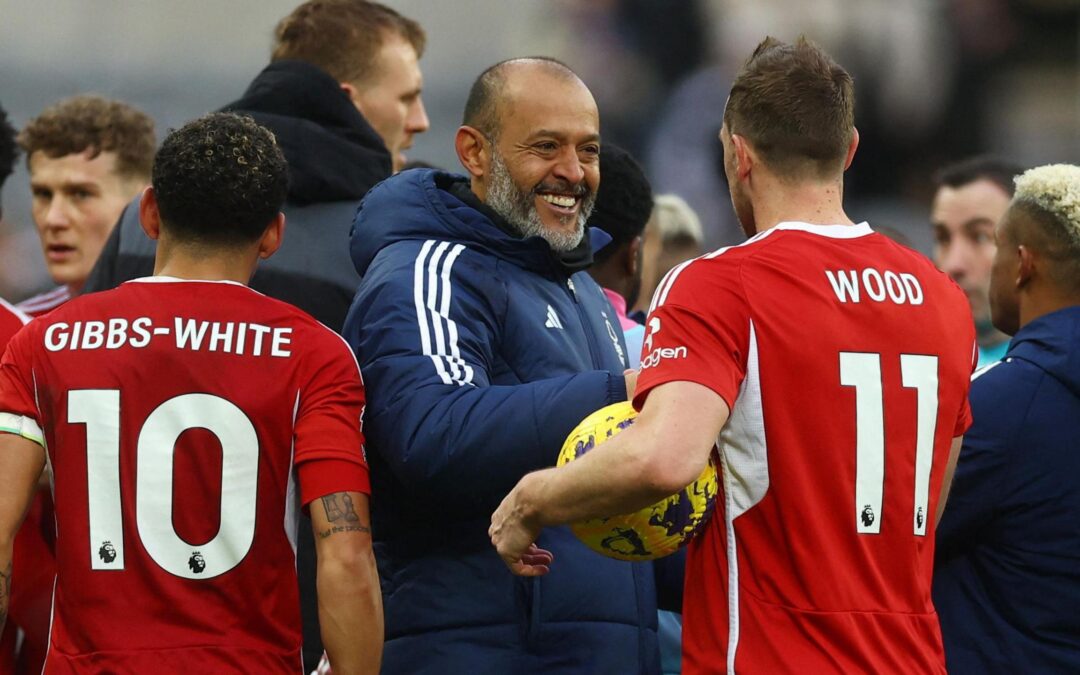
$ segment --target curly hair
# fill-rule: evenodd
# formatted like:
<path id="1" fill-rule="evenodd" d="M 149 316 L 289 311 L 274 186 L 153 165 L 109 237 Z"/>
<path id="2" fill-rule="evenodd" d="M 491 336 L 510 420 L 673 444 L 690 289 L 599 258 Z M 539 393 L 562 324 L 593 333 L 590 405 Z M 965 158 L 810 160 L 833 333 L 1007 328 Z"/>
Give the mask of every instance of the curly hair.
<path id="1" fill-rule="evenodd" d="M 287 194 L 287 163 L 272 133 L 248 117 L 229 113 L 213 113 L 190 122 L 167 136 L 154 161 L 152 175 L 152 183 L 164 228 L 175 238 L 192 243 L 218 245 L 244 245 L 257 240 L 281 209 Z"/>
<path id="2" fill-rule="evenodd" d="M 8 120 L 6 111 L 0 106 L 0 189 L 2 187 L 7 178 L 13 172 L 14 164 L 18 154 L 18 148 L 16 142 L 16 132 Z"/>
<path id="3" fill-rule="evenodd" d="M 94 95 L 79 95 L 61 101 L 47 108 L 38 116 L 30 121 L 18 136 L 18 143 L 26 153 L 28 164 L 31 155 L 39 151 L 52 158 L 90 151 L 92 158 L 103 152 L 112 152 L 117 156 L 116 171 L 121 177 L 145 180 L 150 176 L 156 143 L 154 122 L 147 114 L 128 104 Z"/>
<path id="4" fill-rule="evenodd" d="M 339 82 L 362 83 L 375 72 L 375 62 L 387 36 L 396 34 L 411 44 L 418 58 L 423 55 L 426 41 L 425 33 L 418 23 L 381 4 L 364 0 L 309 0 L 296 8 L 278 24 L 275 30 L 275 40 L 271 61 L 287 59 L 302 61 L 321 68 Z"/>

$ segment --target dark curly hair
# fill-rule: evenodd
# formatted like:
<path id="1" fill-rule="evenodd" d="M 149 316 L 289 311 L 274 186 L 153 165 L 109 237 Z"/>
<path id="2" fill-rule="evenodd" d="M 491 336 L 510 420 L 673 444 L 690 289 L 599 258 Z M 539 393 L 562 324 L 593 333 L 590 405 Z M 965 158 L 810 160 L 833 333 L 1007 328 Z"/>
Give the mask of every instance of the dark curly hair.
<path id="1" fill-rule="evenodd" d="M 120 176 L 144 180 L 150 174 L 156 143 L 153 119 L 143 112 L 128 104 L 94 95 L 80 95 L 65 99 L 47 108 L 24 127 L 18 137 L 19 144 L 26 153 L 28 163 L 32 154 L 39 151 L 53 159 L 90 150 L 92 158 L 103 152 L 111 152 L 116 154 L 116 171 Z"/>
<path id="2" fill-rule="evenodd" d="M 8 120 L 6 111 L 0 106 L 0 188 L 2 188 L 4 183 L 13 171 L 15 161 L 18 154 L 18 148 L 15 140 L 16 134 L 15 130 Z"/>
<path id="3" fill-rule="evenodd" d="M 186 242 L 205 244 L 244 245 L 257 240 L 281 209 L 287 194 L 287 165 L 272 133 L 248 117 L 229 113 L 213 113 L 197 119 L 170 133 L 155 157 L 152 174 L 152 183 L 163 225 L 171 236 Z"/>

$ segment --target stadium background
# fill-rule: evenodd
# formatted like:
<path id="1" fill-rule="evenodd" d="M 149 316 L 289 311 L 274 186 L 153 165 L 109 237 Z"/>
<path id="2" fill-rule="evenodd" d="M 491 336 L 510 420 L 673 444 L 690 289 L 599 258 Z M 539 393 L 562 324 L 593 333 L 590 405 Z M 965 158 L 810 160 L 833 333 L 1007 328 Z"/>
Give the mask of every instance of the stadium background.
<path id="1" fill-rule="evenodd" d="M 929 174 L 941 163 L 976 152 L 994 151 L 1028 164 L 1080 161 L 1080 4 L 1075 0 L 711 0 L 382 0 L 423 25 L 429 38 L 422 65 L 431 130 L 418 138 L 408 157 L 457 170 L 451 142 L 471 80 L 485 67 L 510 55 L 547 54 L 564 60 L 580 73 L 599 101 L 604 136 L 627 147 L 643 159 L 657 191 L 682 193 L 700 212 L 711 247 L 739 239 L 717 164 L 716 131 L 732 73 L 766 32 L 788 40 L 802 33 L 826 46 L 856 77 L 862 147 L 848 180 L 847 209 L 872 224 L 900 230 L 918 250 L 929 251 Z M 0 100 L 18 128 L 49 103 L 76 93 L 95 92 L 135 104 L 156 118 L 159 141 L 168 129 L 235 99 L 268 60 L 272 29 L 300 0 L 186 0 L 182 3 L 141 0 L 0 0 Z M 50 286 L 29 212 L 28 178 L 22 161 L 4 189 L 5 220 L 0 228 L 0 296 L 17 301 Z"/>

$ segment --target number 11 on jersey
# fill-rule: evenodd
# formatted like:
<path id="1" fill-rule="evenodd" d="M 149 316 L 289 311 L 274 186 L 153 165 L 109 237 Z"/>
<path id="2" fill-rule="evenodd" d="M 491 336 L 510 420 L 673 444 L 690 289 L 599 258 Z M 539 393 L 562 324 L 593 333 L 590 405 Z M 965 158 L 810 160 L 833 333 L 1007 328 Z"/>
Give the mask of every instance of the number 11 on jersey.
<path id="1" fill-rule="evenodd" d="M 840 385 L 854 387 L 856 396 L 856 458 L 855 507 L 856 531 L 861 534 L 880 534 L 886 455 L 883 388 L 881 370 L 881 355 L 876 353 L 840 352 Z M 928 517 L 929 485 L 932 465 L 938 403 L 938 357 L 930 355 L 900 354 L 902 387 L 916 389 L 916 440 L 913 521 L 913 535 L 925 536 Z"/>

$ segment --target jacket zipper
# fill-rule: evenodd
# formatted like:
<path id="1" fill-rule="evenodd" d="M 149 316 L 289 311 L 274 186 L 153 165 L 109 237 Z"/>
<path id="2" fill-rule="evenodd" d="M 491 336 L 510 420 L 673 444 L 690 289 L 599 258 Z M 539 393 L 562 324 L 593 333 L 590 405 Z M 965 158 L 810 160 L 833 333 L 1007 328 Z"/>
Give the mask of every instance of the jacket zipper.
<path id="1" fill-rule="evenodd" d="M 599 358 L 599 348 L 595 341 L 595 337 L 591 329 L 591 323 L 578 297 L 575 286 L 571 277 L 566 277 L 566 285 L 577 311 L 582 324 L 590 354 L 593 368 L 597 370 L 604 370 L 605 368 Z"/>

